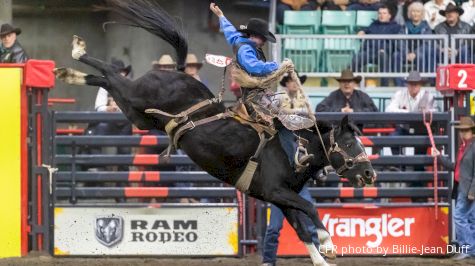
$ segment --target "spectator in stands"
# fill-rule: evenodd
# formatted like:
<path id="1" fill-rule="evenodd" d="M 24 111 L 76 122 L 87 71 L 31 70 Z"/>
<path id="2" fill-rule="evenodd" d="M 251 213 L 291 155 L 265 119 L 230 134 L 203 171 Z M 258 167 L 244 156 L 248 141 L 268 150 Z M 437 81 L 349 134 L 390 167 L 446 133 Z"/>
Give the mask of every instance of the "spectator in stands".
<path id="1" fill-rule="evenodd" d="M 446 20 L 445 16 L 441 15 L 440 11 L 444 11 L 449 4 L 455 5 L 455 3 L 451 0 L 431 0 L 424 4 L 425 14 L 425 19 L 429 24 L 431 28 L 431 29 L 435 29 L 435 27 Z"/>
<path id="2" fill-rule="evenodd" d="M 132 124 L 129 122 L 109 122 L 105 121 L 90 125 L 86 131 L 86 134 L 91 135 L 132 135 Z M 95 105 L 95 110 L 98 112 L 103 112 L 116 113 L 121 111 L 113 99 L 109 94 L 104 88 L 99 88 L 96 96 Z M 117 73 L 118 72 L 124 76 L 128 76 L 131 72 L 132 69 L 130 65 L 126 67 L 123 61 L 115 58 L 112 58 L 111 64 Z M 118 154 L 130 154 L 131 152 L 129 147 L 118 147 Z M 124 168 L 123 170 L 129 170 Z"/>
<path id="3" fill-rule="evenodd" d="M 21 34 L 21 29 L 13 26 L 9 24 L 3 24 L 0 28 L 0 36 L 2 43 L 0 47 L 0 63 L 24 63 L 28 60 L 28 56 L 21 45 L 17 39 L 17 36 Z"/>
<path id="4" fill-rule="evenodd" d="M 363 45 L 361 51 L 352 59 L 352 69 L 358 72 L 362 71 L 363 66 L 372 63 L 372 64 L 376 63 L 379 67 L 379 72 L 386 72 L 390 71 L 390 60 L 389 59 L 393 54 L 396 48 L 395 40 L 366 40 Z M 359 32 L 358 35 L 373 34 L 382 34 L 386 35 L 399 34 L 402 32 L 402 27 L 393 20 L 389 6 L 383 5 L 378 8 L 378 20 L 371 23 L 369 27 Z M 388 82 L 387 79 L 382 79 L 381 85 L 386 86 Z"/>
<path id="5" fill-rule="evenodd" d="M 169 54 L 163 54 L 158 61 L 153 61 L 152 63 L 153 69 L 160 70 L 171 71 L 175 71 L 177 66 L 177 65 Z"/>
<path id="6" fill-rule="evenodd" d="M 470 0 L 468 1 L 463 3 L 462 6 L 461 6 L 464 11 L 463 15 L 461 15 L 460 19 L 468 24 L 473 27 L 475 24 L 475 0 Z"/>
<path id="7" fill-rule="evenodd" d="M 471 26 L 467 23 L 460 20 L 460 16 L 464 13 L 463 9 L 454 5 L 450 3 L 447 6 L 446 10 L 439 11 L 439 14 L 446 17 L 445 21 L 436 26 L 434 30 L 435 34 L 448 34 L 450 38 L 450 36 L 454 34 L 469 34 L 473 33 Z M 466 59 L 469 53 L 468 49 L 470 48 L 468 45 L 457 42 L 456 44 L 455 51 L 451 48 L 446 48 L 450 58 L 454 52 L 458 62 L 466 63 Z"/>
<path id="8" fill-rule="evenodd" d="M 278 240 L 283 224 L 284 216 L 281 210 L 272 203 L 270 207 L 271 211 L 269 223 L 267 227 L 263 245 L 263 262 L 262 266 L 272 266 L 276 265 L 278 244 Z M 296 82 L 288 75 L 282 79 L 280 83 L 282 87 L 278 92 L 275 99 L 281 110 L 282 110 L 288 113 L 301 113 L 303 112 L 308 113 L 306 106 L 306 100 L 305 95 L 301 95 Z M 319 244 L 318 237 L 316 228 L 309 218 L 306 221 L 306 225 L 309 231 L 312 232 L 312 240 L 318 248 Z M 308 201 L 315 203 L 306 185 L 304 186 L 299 195 Z M 298 76 L 302 85 L 305 82 L 307 77 L 305 76 Z"/>
<path id="9" fill-rule="evenodd" d="M 407 113 L 412 112 L 435 111 L 437 110 L 433 94 L 427 90 L 421 89 L 424 82 L 419 72 L 415 71 L 411 71 L 407 78 L 407 88 L 396 92 L 393 96 L 385 112 L 392 112 Z M 396 126 L 396 131 L 392 134 L 393 136 L 416 135 L 426 135 L 427 131 L 425 127 L 421 122 L 416 123 L 402 124 Z M 426 147 L 414 147 L 414 154 L 418 155 L 422 155 L 426 154 Z M 401 154 L 401 147 L 392 147 L 392 154 L 397 155 Z M 421 182 L 414 183 L 411 185 L 418 186 L 424 186 L 425 184 Z M 424 171 L 424 167 L 415 167 L 415 171 Z"/>
<path id="10" fill-rule="evenodd" d="M 203 65 L 203 63 L 198 61 L 198 59 L 195 54 L 190 53 L 190 54 L 187 55 L 185 63 L 185 73 L 195 78 L 196 80 L 201 81 L 201 79 L 198 73 Z"/>
<path id="11" fill-rule="evenodd" d="M 434 48 L 430 42 L 426 42 L 422 40 L 407 40 L 407 42 L 401 42 L 398 47 L 398 51 L 394 52 L 393 61 L 396 65 L 396 72 L 403 72 L 403 63 L 407 63 L 415 65 L 416 68 L 421 70 L 428 71 L 435 69 L 435 57 Z M 413 2 L 408 8 L 408 13 L 410 20 L 406 21 L 403 31 L 406 35 L 432 34 L 432 31 L 429 25 L 424 19 L 424 5 L 420 2 Z M 404 78 L 398 78 L 395 80 L 396 86 L 400 87 L 405 86 Z"/>
<path id="12" fill-rule="evenodd" d="M 337 78 L 340 88 L 333 92 L 317 105 L 316 112 L 378 112 L 378 109 L 371 98 L 364 92 L 356 89 L 357 84 L 361 83 L 361 76 L 355 76 L 351 70 L 348 69 L 341 72 L 340 78 Z"/>
<path id="13" fill-rule="evenodd" d="M 475 167 L 475 145 L 473 139 L 473 132 L 475 124 L 471 117 L 461 117 L 459 125 L 455 126 L 459 131 L 459 135 L 461 143 L 458 150 L 456 161 L 457 162 L 453 163 L 444 157 L 440 156 L 440 152 L 436 150 L 433 152 L 433 156 L 438 156 L 442 165 L 449 170 L 454 172 L 455 185 L 454 186 L 454 194 L 456 194 L 456 202 L 453 214 L 456 236 L 459 247 L 468 246 L 468 249 L 460 249 L 462 252 L 452 258 L 459 260 L 465 259 L 470 257 L 475 258 L 475 174 L 473 170 Z"/>
<path id="14" fill-rule="evenodd" d="M 359 10 L 374 11 L 378 10 L 381 6 L 381 1 L 379 0 L 350 0 L 350 4 L 348 6 L 347 10 L 352 11 L 352 10 L 357 11 Z"/>
<path id="15" fill-rule="evenodd" d="M 276 17 L 278 24 L 283 24 L 284 16 L 284 12 L 293 10 L 298 11 L 298 10 L 307 11 L 316 10 L 319 6 L 318 1 L 314 0 L 281 0 L 277 2 Z"/>

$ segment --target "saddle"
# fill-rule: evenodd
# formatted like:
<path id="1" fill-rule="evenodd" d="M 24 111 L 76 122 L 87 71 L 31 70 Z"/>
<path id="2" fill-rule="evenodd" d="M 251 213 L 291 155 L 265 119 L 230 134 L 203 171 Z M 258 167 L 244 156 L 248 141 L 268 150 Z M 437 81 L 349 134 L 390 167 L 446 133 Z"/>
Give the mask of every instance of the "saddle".
<path id="1" fill-rule="evenodd" d="M 259 134 L 264 133 L 264 132 L 271 136 L 275 135 L 277 132 L 273 124 L 269 125 L 267 121 L 258 119 L 260 117 L 258 114 L 254 116 L 249 115 L 248 111 L 249 107 L 244 104 L 243 102 L 239 101 L 227 111 L 234 114 L 233 118 L 242 124 L 250 126 Z M 250 112 L 257 112 L 254 110 Z"/>

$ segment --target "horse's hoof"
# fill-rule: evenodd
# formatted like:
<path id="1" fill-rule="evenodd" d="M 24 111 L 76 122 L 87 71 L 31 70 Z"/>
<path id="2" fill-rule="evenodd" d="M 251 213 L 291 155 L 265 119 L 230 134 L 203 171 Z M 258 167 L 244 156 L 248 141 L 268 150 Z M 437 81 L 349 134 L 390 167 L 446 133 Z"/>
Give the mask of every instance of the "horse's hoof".
<path id="1" fill-rule="evenodd" d="M 86 42 L 80 37 L 76 35 L 73 36 L 72 47 L 73 47 L 72 52 L 72 58 L 76 60 L 80 60 L 78 59 L 85 54 L 86 54 Z"/>
<path id="2" fill-rule="evenodd" d="M 56 78 L 68 84 L 79 85 L 85 85 L 86 83 L 85 77 L 87 74 L 78 71 L 71 68 L 55 68 L 53 72 L 55 73 Z"/>

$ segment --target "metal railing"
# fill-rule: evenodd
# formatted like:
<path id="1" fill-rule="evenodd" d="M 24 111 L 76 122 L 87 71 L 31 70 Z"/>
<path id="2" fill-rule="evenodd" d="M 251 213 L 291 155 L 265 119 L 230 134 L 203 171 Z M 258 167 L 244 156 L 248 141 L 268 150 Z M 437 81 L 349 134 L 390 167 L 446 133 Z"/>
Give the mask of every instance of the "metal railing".
<path id="1" fill-rule="evenodd" d="M 475 46 L 475 36 L 471 34 L 465 34 L 463 35 L 452 35 L 450 39 L 450 50 L 448 54 L 450 55 L 450 63 L 454 64 L 458 63 L 463 64 L 472 64 L 474 61 L 474 54 L 473 54 Z"/>
<path id="2" fill-rule="evenodd" d="M 279 62 L 286 58 L 292 59 L 298 71 L 312 77 L 337 77 L 342 69 L 350 68 L 365 77 L 405 78 L 410 70 L 417 70 L 425 77 L 435 77 L 435 70 L 438 65 L 445 65 L 449 63 L 449 39 L 447 35 L 366 35 L 362 36 L 354 35 L 277 35 L 277 44 L 273 54 L 274 58 Z"/>

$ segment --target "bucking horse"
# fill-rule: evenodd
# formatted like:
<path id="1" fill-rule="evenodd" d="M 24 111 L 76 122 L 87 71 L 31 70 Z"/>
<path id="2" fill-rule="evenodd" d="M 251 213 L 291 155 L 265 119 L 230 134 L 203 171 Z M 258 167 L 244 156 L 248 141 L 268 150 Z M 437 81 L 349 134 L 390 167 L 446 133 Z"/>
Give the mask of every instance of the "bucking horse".
<path id="1" fill-rule="evenodd" d="M 333 127 L 320 121 L 314 127 L 294 132 L 299 136 L 308 140 L 307 150 L 315 156 L 304 173 L 296 173 L 291 166 L 276 134 L 263 147 L 258 133 L 252 126 L 243 123 L 229 112 L 204 84 L 183 73 L 188 46 L 183 30 L 179 23 L 155 2 L 146 0 L 123 1 L 108 0 L 107 5 L 102 8 L 117 14 L 123 19 L 125 24 L 143 29 L 161 38 L 173 46 L 176 52 L 178 71 L 151 70 L 138 79 L 132 81 L 119 74 L 110 64 L 90 56 L 86 51 L 86 42 L 78 36 L 73 37 L 72 58 L 101 71 L 102 76 L 91 75 L 68 68 L 59 68 L 55 70 L 57 78 L 71 84 L 104 87 L 113 98 L 127 118 L 140 129 L 155 129 L 166 131 L 179 148 L 185 151 L 192 161 L 211 175 L 228 184 L 236 186 L 248 166 L 250 159 L 255 160 L 257 166 L 244 192 L 253 197 L 273 204 L 280 208 L 300 239 L 305 243 L 314 265 L 327 265 L 319 250 L 327 257 L 334 258 L 335 254 L 331 239 L 312 203 L 302 198 L 298 194 L 308 180 L 327 165 L 331 165 L 341 177 L 346 177 L 355 188 L 373 183 L 376 175 L 357 136 L 358 129 L 344 117 L 338 126 Z M 311 234 L 305 225 L 305 219 L 310 219 L 316 226 L 320 244 L 319 249 L 312 243 Z M 150 109 L 161 110 L 160 113 L 149 112 Z M 251 158 L 256 154 L 256 150 L 260 150 L 258 158 Z"/>

